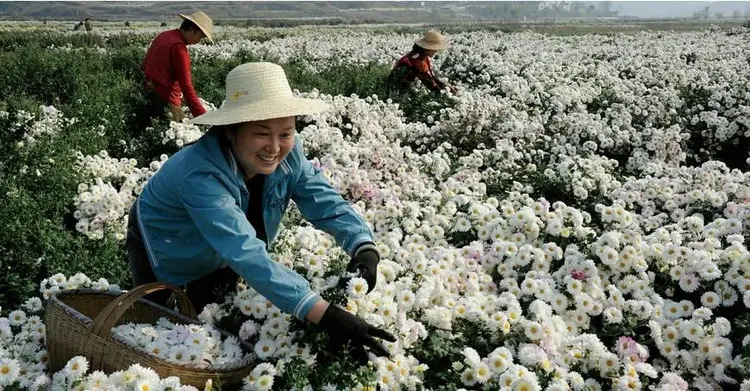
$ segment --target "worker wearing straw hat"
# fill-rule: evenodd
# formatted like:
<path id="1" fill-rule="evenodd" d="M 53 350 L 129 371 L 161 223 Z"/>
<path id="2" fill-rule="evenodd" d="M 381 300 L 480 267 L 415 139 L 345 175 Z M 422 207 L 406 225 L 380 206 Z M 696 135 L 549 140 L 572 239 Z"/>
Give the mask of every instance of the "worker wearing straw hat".
<path id="1" fill-rule="evenodd" d="M 224 292 L 215 292 L 215 288 L 228 285 L 234 289 L 239 277 L 281 310 L 303 320 L 318 324 L 336 340 L 353 341 L 359 358 L 366 360 L 365 346 L 378 355 L 388 355 L 387 351 L 374 337 L 394 340 L 390 334 L 327 302 L 312 290 L 307 280 L 290 268 L 272 260 L 267 251 L 278 233 L 281 220 L 292 199 L 305 219 L 317 228 L 329 233 L 351 258 L 346 270 L 359 273 L 367 282 L 370 290 L 375 287 L 380 257 L 367 224 L 305 157 L 301 140 L 296 136 L 295 117 L 324 111 L 328 106 L 322 101 L 295 97 L 280 66 L 270 63 L 248 63 L 235 67 L 226 78 L 226 99 L 220 108 L 193 119 L 191 123 L 211 126 L 206 134 L 168 159 L 149 181 L 131 208 L 127 240 L 130 266 L 135 286 L 155 281 L 187 286 L 187 294 L 198 310 L 207 304 L 221 300 Z"/>
<path id="2" fill-rule="evenodd" d="M 187 45 L 198 44 L 204 37 L 213 43 L 213 21 L 204 13 L 199 11 L 189 15 L 178 15 L 184 20 L 178 29 L 170 30 L 160 33 L 152 42 L 143 61 L 141 68 L 144 74 L 144 84 L 145 96 L 148 107 L 148 117 L 153 118 L 160 117 L 168 112 L 174 121 L 181 121 L 183 117 L 181 106 L 183 95 L 193 116 L 199 116 L 206 112 L 193 88 L 191 72 L 191 64 Z"/>
<path id="3" fill-rule="evenodd" d="M 407 92 L 417 78 L 421 79 L 422 84 L 432 91 L 441 91 L 447 87 L 454 93 L 458 91 L 454 86 L 450 86 L 441 81 L 435 76 L 430 59 L 439 51 L 447 48 L 447 43 L 444 37 L 438 31 L 430 30 L 421 38 L 414 43 L 412 50 L 397 61 L 388 77 L 388 85 L 391 90 L 395 92 L 402 93 Z"/>

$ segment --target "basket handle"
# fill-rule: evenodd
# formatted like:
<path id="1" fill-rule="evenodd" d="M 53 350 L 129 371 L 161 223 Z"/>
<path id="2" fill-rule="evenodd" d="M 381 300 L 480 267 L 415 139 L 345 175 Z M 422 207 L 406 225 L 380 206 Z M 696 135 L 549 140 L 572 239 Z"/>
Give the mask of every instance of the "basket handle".
<path id="1" fill-rule="evenodd" d="M 175 293 L 180 310 L 182 314 L 193 319 L 197 317 L 195 309 L 186 294 L 176 286 L 157 282 L 141 285 L 120 296 L 108 304 L 94 319 L 89 328 L 92 333 L 104 339 L 109 339 L 112 329 L 117 322 L 130 307 L 137 301 L 147 295 L 154 292 L 164 290 L 170 290 Z"/>

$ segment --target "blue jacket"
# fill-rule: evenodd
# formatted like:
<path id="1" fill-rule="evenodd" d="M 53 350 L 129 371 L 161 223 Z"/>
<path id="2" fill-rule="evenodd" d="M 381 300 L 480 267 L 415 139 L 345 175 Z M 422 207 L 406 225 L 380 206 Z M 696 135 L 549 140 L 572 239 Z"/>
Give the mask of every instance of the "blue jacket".
<path id="1" fill-rule="evenodd" d="M 222 147 L 218 132 L 210 131 L 202 138 L 173 155 L 148 182 L 137 201 L 137 218 L 145 246 L 156 277 L 160 281 L 176 285 L 183 285 L 209 274 L 227 264 L 253 288 L 283 311 L 303 320 L 310 309 L 321 297 L 312 291 L 307 280 L 297 273 L 270 258 L 265 243 L 256 237 L 256 232 L 245 216 L 250 197 L 237 162 L 230 151 Z M 269 246 L 277 235 L 280 222 L 291 199 L 295 201 L 304 218 L 318 228 L 334 236 L 338 244 L 350 255 L 361 244 L 372 241 L 372 232 L 363 220 L 305 157 L 301 140 L 297 137 L 293 149 L 272 174 L 265 179 L 262 204 L 265 227 Z"/>

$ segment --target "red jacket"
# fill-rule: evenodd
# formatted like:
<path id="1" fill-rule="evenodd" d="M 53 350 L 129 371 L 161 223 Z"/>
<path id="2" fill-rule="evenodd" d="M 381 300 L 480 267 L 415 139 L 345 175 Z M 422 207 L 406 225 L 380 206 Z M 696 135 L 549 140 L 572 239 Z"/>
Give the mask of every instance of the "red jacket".
<path id="1" fill-rule="evenodd" d="M 187 43 L 179 28 L 162 32 L 152 41 L 141 66 L 145 79 L 144 83 L 147 89 L 152 88 L 154 93 L 174 105 L 180 106 L 183 94 L 187 104 L 193 116 L 199 116 L 207 111 L 201 104 L 192 84 L 190 59 L 187 48 Z"/>
<path id="2" fill-rule="evenodd" d="M 435 91 L 440 90 L 445 87 L 445 83 L 439 80 L 434 74 L 431 62 L 429 57 L 415 52 L 410 52 L 399 59 L 395 65 L 389 77 L 394 86 L 401 88 L 406 88 L 418 78 L 419 78 L 428 89 Z"/>

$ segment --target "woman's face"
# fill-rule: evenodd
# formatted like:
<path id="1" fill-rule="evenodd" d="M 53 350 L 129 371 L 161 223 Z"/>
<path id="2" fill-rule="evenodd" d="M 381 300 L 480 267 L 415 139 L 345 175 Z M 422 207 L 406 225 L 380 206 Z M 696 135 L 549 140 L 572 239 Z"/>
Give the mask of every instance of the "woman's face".
<path id="1" fill-rule="evenodd" d="M 426 49 L 424 50 L 427 57 L 432 57 L 439 51 L 435 50 L 432 50 Z"/>
<path id="2" fill-rule="evenodd" d="M 185 37 L 186 39 L 188 44 L 195 44 L 199 43 L 202 39 L 206 37 L 204 33 L 200 30 L 199 29 L 195 29 L 193 30 L 189 30 L 186 34 L 185 32 Z"/>
<path id="3" fill-rule="evenodd" d="M 228 132 L 228 137 L 235 157 L 243 169 L 246 179 L 250 179 L 257 174 L 270 175 L 294 147 L 296 118 L 292 117 L 279 118 L 239 124 L 234 131 Z"/>

